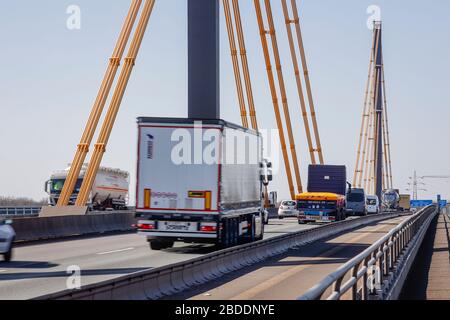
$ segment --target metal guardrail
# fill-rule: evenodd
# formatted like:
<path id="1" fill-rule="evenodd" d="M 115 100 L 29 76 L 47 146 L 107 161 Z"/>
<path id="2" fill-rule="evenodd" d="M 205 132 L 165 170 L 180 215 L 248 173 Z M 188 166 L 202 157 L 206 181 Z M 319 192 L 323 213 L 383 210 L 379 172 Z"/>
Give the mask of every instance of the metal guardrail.
<path id="1" fill-rule="evenodd" d="M 9 207 L 0 207 L 0 217 L 6 217 L 27 216 L 38 216 L 41 210 L 41 207 L 31 207 L 27 206 L 17 207 L 13 207 L 7 206 Z"/>
<path id="2" fill-rule="evenodd" d="M 343 298 L 349 298 L 353 300 L 395 299 L 400 293 L 409 270 L 425 234 L 438 211 L 436 206 L 432 205 L 421 210 L 397 226 L 367 249 L 329 275 L 299 298 L 299 300 L 339 300 Z"/>
<path id="3" fill-rule="evenodd" d="M 38 300 L 76 300 L 80 299 L 87 300 L 153 300 L 172 295 L 213 280 L 245 267 L 259 263 L 267 259 L 284 253 L 293 248 L 298 248 L 307 244 L 346 232 L 364 226 L 381 221 L 398 217 L 400 213 L 375 215 L 339 222 L 280 236 L 215 252 L 186 261 L 162 267 L 142 271 L 83 287 L 79 290 L 68 290 L 39 297 Z"/>

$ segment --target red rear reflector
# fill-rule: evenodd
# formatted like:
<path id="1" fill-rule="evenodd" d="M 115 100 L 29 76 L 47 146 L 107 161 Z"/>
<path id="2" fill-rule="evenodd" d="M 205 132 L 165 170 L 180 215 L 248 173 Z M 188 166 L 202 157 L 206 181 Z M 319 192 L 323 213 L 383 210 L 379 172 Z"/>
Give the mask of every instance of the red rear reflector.
<path id="1" fill-rule="evenodd" d="M 143 230 L 151 230 L 155 229 L 155 225 L 151 224 L 139 224 L 137 225 L 138 229 Z"/>
<path id="2" fill-rule="evenodd" d="M 201 226 L 200 231 L 205 232 L 213 232 L 217 231 L 217 227 L 215 226 Z"/>

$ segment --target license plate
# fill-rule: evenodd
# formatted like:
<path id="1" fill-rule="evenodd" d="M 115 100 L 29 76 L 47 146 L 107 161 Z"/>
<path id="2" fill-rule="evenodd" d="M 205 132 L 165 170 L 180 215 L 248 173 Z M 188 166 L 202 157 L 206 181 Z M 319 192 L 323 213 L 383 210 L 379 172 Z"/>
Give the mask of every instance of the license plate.
<path id="1" fill-rule="evenodd" d="M 159 229 L 163 231 L 168 231 L 175 232 L 179 231 L 188 232 L 192 232 L 197 231 L 197 223 L 187 222 L 160 222 L 159 225 Z"/>
<path id="2" fill-rule="evenodd" d="M 329 221 L 330 220 L 328 216 L 322 216 L 321 219 L 322 217 L 322 221 Z"/>

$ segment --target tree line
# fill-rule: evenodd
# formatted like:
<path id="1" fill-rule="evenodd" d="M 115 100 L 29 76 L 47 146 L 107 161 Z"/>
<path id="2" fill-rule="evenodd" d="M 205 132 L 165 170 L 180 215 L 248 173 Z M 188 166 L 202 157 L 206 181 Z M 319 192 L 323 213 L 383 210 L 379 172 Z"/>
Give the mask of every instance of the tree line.
<path id="1" fill-rule="evenodd" d="M 5 206 L 3 207 L 10 206 L 15 206 L 13 207 L 22 206 L 35 206 L 39 207 L 40 206 L 47 205 L 47 199 L 43 199 L 39 201 L 34 200 L 30 198 L 22 197 L 8 197 L 0 196 L 0 206 Z"/>

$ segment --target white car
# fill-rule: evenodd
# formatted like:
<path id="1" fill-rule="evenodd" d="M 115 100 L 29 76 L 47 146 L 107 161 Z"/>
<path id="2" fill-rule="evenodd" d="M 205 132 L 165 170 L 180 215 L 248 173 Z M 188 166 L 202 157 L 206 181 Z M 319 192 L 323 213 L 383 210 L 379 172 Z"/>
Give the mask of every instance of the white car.
<path id="1" fill-rule="evenodd" d="M 299 212 L 297 208 L 297 202 L 293 200 L 284 200 L 286 201 L 282 201 L 278 210 L 278 217 L 279 219 L 283 219 L 286 217 L 298 217 Z"/>
<path id="2" fill-rule="evenodd" d="M 366 210 L 368 214 L 376 214 L 380 213 L 380 205 L 378 197 L 375 195 L 367 195 L 366 200 Z"/>
<path id="3" fill-rule="evenodd" d="M 11 226 L 12 222 L 12 220 L 0 220 L 0 254 L 2 254 L 4 258 L 4 261 L 8 262 L 12 259 L 13 245 L 14 239 L 16 234 L 15 234 L 14 230 Z"/>

